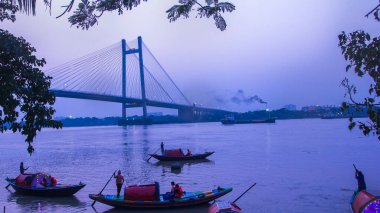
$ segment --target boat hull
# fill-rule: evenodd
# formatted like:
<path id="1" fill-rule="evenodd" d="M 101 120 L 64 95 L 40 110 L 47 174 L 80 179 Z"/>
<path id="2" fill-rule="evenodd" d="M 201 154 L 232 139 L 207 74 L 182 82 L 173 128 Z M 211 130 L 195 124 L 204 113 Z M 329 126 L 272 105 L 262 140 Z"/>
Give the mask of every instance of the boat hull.
<path id="1" fill-rule="evenodd" d="M 354 198 L 351 204 L 351 209 L 353 213 L 377 213 L 380 208 L 380 196 L 375 196 L 368 192 L 364 190 L 357 193 L 355 191 L 354 196 Z"/>
<path id="2" fill-rule="evenodd" d="M 175 208 L 179 208 L 188 207 L 205 204 L 218 198 L 223 196 L 228 193 L 232 191 L 232 188 L 226 188 L 222 189 L 216 189 L 209 192 L 205 194 L 196 195 L 196 193 L 186 193 L 184 197 L 180 199 L 169 200 L 165 201 L 133 201 L 120 199 L 116 199 L 114 195 L 106 195 L 90 194 L 89 196 L 91 199 L 104 204 L 112 206 L 116 208 L 121 208 L 144 209 L 156 209 Z"/>
<path id="3" fill-rule="evenodd" d="M 163 161 L 186 161 L 197 160 L 201 160 L 205 159 L 209 156 L 213 154 L 215 152 L 206 152 L 202 154 L 196 154 L 189 156 L 176 157 L 174 156 L 167 156 L 154 154 L 150 154 L 150 156 L 158 160 Z"/>
<path id="4" fill-rule="evenodd" d="M 15 184 L 15 179 L 7 179 L 7 181 L 18 194 L 22 194 L 36 196 L 51 197 L 55 197 L 70 196 L 74 194 L 84 187 L 85 187 L 85 184 L 81 183 L 77 185 L 62 185 L 58 184 L 57 186 L 53 187 L 34 188 L 28 187 L 19 186 Z"/>

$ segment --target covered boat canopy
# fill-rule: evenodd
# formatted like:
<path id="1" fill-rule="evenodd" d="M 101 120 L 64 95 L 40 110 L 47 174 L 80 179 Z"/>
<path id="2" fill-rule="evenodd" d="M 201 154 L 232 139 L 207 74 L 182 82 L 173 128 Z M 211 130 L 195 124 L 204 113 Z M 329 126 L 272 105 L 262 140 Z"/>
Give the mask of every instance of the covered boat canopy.
<path id="1" fill-rule="evenodd" d="M 165 156 L 172 157 L 183 157 L 184 155 L 184 154 L 182 150 L 183 149 L 168 149 L 166 150 L 165 151 Z"/>
<path id="2" fill-rule="evenodd" d="M 380 196 L 375 196 L 366 191 L 362 190 L 364 191 L 361 191 L 357 194 L 356 195 L 352 203 L 352 211 L 355 213 L 377 213 L 380 207 Z"/>
<path id="3" fill-rule="evenodd" d="M 26 187 L 33 187 L 31 188 L 38 187 L 45 187 L 42 185 L 51 185 L 51 176 L 45 173 L 38 173 L 34 174 L 20 174 L 20 175 L 16 177 L 16 185 Z"/>
<path id="4" fill-rule="evenodd" d="M 159 184 L 157 181 L 155 184 L 143 185 L 137 185 L 129 186 L 125 187 L 124 196 L 124 200 L 137 201 L 159 201 L 160 199 Z"/>

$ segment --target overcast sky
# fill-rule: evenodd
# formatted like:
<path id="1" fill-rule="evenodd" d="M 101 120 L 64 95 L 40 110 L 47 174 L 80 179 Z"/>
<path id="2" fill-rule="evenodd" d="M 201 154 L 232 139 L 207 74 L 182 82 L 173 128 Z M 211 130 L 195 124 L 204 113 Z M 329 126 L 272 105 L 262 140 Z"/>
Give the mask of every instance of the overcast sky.
<path id="1" fill-rule="evenodd" d="M 229 101 L 239 89 L 247 96 L 257 95 L 268 103 L 269 108 L 275 109 L 291 103 L 299 107 L 316 104 L 323 105 L 339 105 L 343 99 L 344 91 L 339 85 L 341 80 L 345 77 L 345 62 L 338 47 L 338 34 L 342 31 L 350 32 L 354 30 L 362 29 L 378 35 L 380 24 L 371 18 L 367 19 L 363 16 L 379 3 L 374 0 L 355 1 L 351 0 L 289 0 L 285 1 L 271 0 L 230 0 L 236 7 L 236 11 L 225 15 L 228 25 L 226 31 L 221 32 L 216 28 L 212 19 L 188 18 L 171 23 L 167 20 L 165 10 L 178 1 L 165 1 L 151 0 L 119 16 L 116 12 L 105 14 L 100 20 L 99 24 L 87 31 L 71 27 L 67 20 L 67 15 L 59 19 L 54 18 L 62 11 L 61 1 L 53 1 L 52 17 L 48 14 L 40 0 L 36 18 L 18 15 L 16 23 L 0 22 L 1 26 L 18 36 L 23 36 L 37 49 L 39 57 L 44 57 L 47 61 L 46 67 L 53 67 L 70 60 L 110 45 L 122 39 L 131 40 L 140 35 L 153 53 L 186 96 L 192 101 L 211 107 L 225 108 L 230 110 L 243 111 L 265 108 L 262 104 L 236 104 Z M 58 98 L 56 107 L 58 116 L 121 116 L 120 104 Z M 366 78 L 355 82 L 360 86 L 367 85 Z M 163 111 L 157 108 L 149 111 Z M 221 98 L 226 103 L 220 103 Z M 134 114 L 135 110 L 128 113 Z"/>

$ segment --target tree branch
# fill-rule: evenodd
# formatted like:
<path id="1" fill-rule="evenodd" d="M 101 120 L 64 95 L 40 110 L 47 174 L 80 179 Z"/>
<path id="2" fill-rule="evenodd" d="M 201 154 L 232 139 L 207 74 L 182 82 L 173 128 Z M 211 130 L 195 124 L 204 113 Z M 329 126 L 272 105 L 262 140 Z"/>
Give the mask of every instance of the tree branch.
<path id="1" fill-rule="evenodd" d="M 63 13 L 56 17 L 56 18 L 60 18 L 61 17 L 66 13 L 70 11 L 73 5 L 75 0 L 71 0 L 70 4 L 66 6 L 62 6 L 67 8 L 65 10 Z"/>
<path id="2" fill-rule="evenodd" d="M 380 4 L 378 4 L 375 8 L 365 15 L 365 16 L 367 19 L 370 14 L 371 14 L 380 7 Z"/>

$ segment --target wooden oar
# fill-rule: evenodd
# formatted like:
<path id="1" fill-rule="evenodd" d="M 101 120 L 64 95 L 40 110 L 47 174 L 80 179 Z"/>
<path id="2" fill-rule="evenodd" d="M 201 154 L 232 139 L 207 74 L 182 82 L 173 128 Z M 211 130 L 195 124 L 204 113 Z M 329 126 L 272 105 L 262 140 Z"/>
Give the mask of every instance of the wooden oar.
<path id="1" fill-rule="evenodd" d="M 155 154 L 162 148 L 158 148 L 154 153 Z M 149 161 L 152 157 L 151 155 L 147 160 L 148 163 Z"/>
<path id="2" fill-rule="evenodd" d="M 103 188 L 98 194 L 99 196 L 101 194 L 111 180 L 115 173 L 116 173 L 116 169 L 115 171 L 111 176 L 109 180 L 107 182 Z M 96 202 L 96 201 L 95 199 L 91 206 L 93 206 Z"/>
<path id="3" fill-rule="evenodd" d="M 257 184 L 255 183 L 250 187 L 236 199 L 231 203 L 235 203 L 245 194 L 253 187 Z"/>
<path id="4" fill-rule="evenodd" d="M 5 189 L 9 189 L 7 188 L 12 184 L 8 184 L 5 188 Z M 8 181 L 9 179 L 7 176 L 6 180 Z"/>

